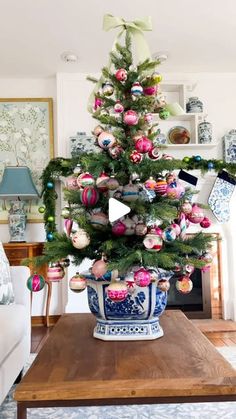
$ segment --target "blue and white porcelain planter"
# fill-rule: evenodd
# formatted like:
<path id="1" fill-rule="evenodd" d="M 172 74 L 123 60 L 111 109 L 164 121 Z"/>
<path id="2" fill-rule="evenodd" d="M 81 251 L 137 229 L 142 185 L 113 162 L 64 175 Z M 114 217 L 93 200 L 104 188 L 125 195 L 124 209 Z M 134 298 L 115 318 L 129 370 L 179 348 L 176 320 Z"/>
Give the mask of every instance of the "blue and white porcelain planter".
<path id="1" fill-rule="evenodd" d="M 160 290 L 156 287 L 156 282 L 152 282 L 148 287 L 142 287 L 136 286 L 135 290 L 122 302 L 113 302 L 107 295 L 106 290 L 111 280 L 97 280 L 91 275 L 85 275 L 87 279 L 87 290 L 89 307 L 92 313 L 96 316 L 97 322 L 94 330 L 93 337 L 105 340 L 120 340 L 124 341 L 131 340 L 152 340 L 163 336 L 163 331 L 159 323 L 159 317 L 165 309 L 167 302 L 167 293 Z"/>

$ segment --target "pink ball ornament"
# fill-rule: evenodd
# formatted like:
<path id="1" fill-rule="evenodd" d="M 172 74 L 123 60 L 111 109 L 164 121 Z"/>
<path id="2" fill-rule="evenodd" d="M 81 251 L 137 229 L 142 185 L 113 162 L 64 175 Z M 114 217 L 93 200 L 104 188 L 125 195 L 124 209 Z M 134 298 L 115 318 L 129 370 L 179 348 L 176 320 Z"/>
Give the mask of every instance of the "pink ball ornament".
<path id="1" fill-rule="evenodd" d="M 183 271 L 184 275 L 190 276 L 194 271 L 195 269 L 193 265 L 190 265 L 188 264 L 183 267 Z"/>
<path id="2" fill-rule="evenodd" d="M 99 278 L 103 276 L 107 271 L 107 265 L 104 260 L 103 258 L 101 259 L 96 261 L 93 265 L 91 271 L 93 275 L 97 278 Z"/>
<path id="3" fill-rule="evenodd" d="M 106 192 L 108 188 L 107 187 L 107 183 L 110 178 L 109 177 L 105 172 L 102 172 L 97 179 L 96 182 L 97 189 L 102 192 Z"/>
<path id="4" fill-rule="evenodd" d="M 65 274 L 63 267 L 58 263 L 59 264 L 52 264 L 52 266 L 49 266 L 47 270 L 47 279 L 52 282 L 57 282 L 61 281 Z"/>
<path id="5" fill-rule="evenodd" d="M 142 154 L 135 150 L 133 151 L 132 151 L 129 157 L 130 161 L 135 164 L 139 164 L 142 160 L 143 157 Z"/>
<path id="6" fill-rule="evenodd" d="M 166 189 L 167 197 L 170 199 L 179 199 L 184 195 L 185 191 L 185 187 L 178 182 L 173 182 L 169 184 L 168 184 Z"/>
<path id="7" fill-rule="evenodd" d="M 104 131 L 98 136 L 98 142 L 99 146 L 103 149 L 108 149 L 115 145 L 116 140 L 112 133 Z"/>
<path id="8" fill-rule="evenodd" d="M 117 221 L 117 223 L 116 221 L 112 227 L 112 233 L 117 236 L 123 236 L 125 233 L 126 229 L 126 225 L 121 221 Z"/>
<path id="9" fill-rule="evenodd" d="M 160 158 L 159 148 L 157 147 L 153 147 L 148 153 L 148 157 L 153 160 L 156 160 Z"/>
<path id="10" fill-rule="evenodd" d="M 135 82 L 135 84 L 134 82 L 131 88 L 131 94 L 136 97 L 137 97 L 143 94 L 143 88 L 139 82 Z"/>
<path id="11" fill-rule="evenodd" d="M 141 287 L 145 287 L 149 285 L 151 281 L 151 275 L 149 271 L 143 268 L 141 268 L 135 272 L 134 275 L 134 280 L 136 285 Z"/>
<path id="12" fill-rule="evenodd" d="M 158 88 L 157 90 L 157 85 L 153 85 L 155 86 L 144 87 L 143 91 L 144 95 L 148 96 L 152 96 L 156 95 Z"/>
<path id="13" fill-rule="evenodd" d="M 94 104 L 94 109 L 95 111 L 100 108 L 103 104 L 103 103 L 102 99 L 101 99 L 97 97 L 95 97 Z"/>
<path id="14" fill-rule="evenodd" d="M 122 113 L 124 111 L 124 107 L 120 101 L 117 101 L 114 106 L 114 111 L 117 113 Z"/>
<path id="15" fill-rule="evenodd" d="M 147 153 L 152 150 L 153 146 L 153 145 L 152 141 L 147 138 L 148 137 L 143 136 L 143 137 L 137 140 L 135 144 L 135 149 L 140 153 Z"/>
<path id="16" fill-rule="evenodd" d="M 77 179 L 77 183 L 80 188 L 83 188 L 89 186 L 93 186 L 95 184 L 95 180 L 93 176 L 89 173 L 87 172 L 80 174 Z"/>
<path id="17" fill-rule="evenodd" d="M 79 274 L 75 274 L 70 280 L 69 283 L 69 287 L 71 290 L 72 291 L 76 293 L 79 293 L 85 290 L 87 286 L 87 283 L 86 278 Z"/>
<path id="18" fill-rule="evenodd" d="M 116 79 L 121 82 L 123 82 L 127 80 L 127 75 L 128 75 L 126 70 L 122 68 L 120 69 L 118 69 L 115 74 Z"/>
<path id="19" fill-rule="evenodd" d="M 202 208 L 199 207 L 195 204 L 193 204 L 192 209 L 192 211 L 188 216 L 189 221 L 195 224 L 197 224 L 202 222 L 204 218 L 204 214 Z"/>
<path id="20" fill-rule="evenodd" d="M 133 126 L 137 124 L 138 122 L 139 117 L 138 116 L 137 112 L 136 112 L 132 110 L 129 110 L 124 113 L 124 118 L 123 120 L 126 125 Z"/>
<path id="21" fill-rule="evenodd" d="M 118 159 L 124 150 L 123 149 L 120 145 L 116 145 L 108 149 L 108 153 L 112 159 Z"/>
<path id="22" fill-rule="evenodd" d="M 208 217 L 204 217 L 202 221 L 200 222 L 200 226 L 203 228 L 209 228 L 211 226 L 211 222 L 209 218 Z"/>
<path id="23" fill-rule="evenodd" d="M 144 116 L 144 120 L 146 123 L 150 125 L 151 123 L 152 125 L 153 118 L 153 114 L 151 113 L 146 113 Z"/>
<path id="24" fill-rule="evenodd" d="M 162 159 L 167 160 L 173 160 L 173 156 L 166 154 L 162 154 Z"/>
<path id="25" fill-rule="evenodd" d="M 163 231 L 159 226 L 155 226 L 151 228 L 149 232 L 150 234 L 154 234 L 159 236 L 162 237 Z"/>
<path id="26" fill-rule="evenodd" d="M 99 197 L 99 195 L 98 191 L 94 187 L 88 186 L 83 189 L 80 196 L 81 202 L 84 206 L 88 207 L 92 207 L 95 206 L 98 201 Z"/>
<path id="27" fill-rule="evenodd" d="M 66 188 L 69 190 L 78 190 L 79 188 L 77 181 L 77 177 L 73 176 L 66 178 Z"/>
<path id="28" fill-rule="evenodd" d="M 38 292 L 38 291 L 42 290 L 45 284 L 45 280 L 44 280 L 43 276 L 36 273 L 32 275 L 27 279 L 27 287 L 30 291 L 34 292 Z"/>
<path id="29" fill-rule="evenodd" d="M 115 302 L 119 302 L 124 301 L 127 297 L 128 293 L 128 289 L 126 284 L 122 282 L 116 281 L 117 282 L 113 282 L 106 288 L 107 295 L 111 300 Z"/>

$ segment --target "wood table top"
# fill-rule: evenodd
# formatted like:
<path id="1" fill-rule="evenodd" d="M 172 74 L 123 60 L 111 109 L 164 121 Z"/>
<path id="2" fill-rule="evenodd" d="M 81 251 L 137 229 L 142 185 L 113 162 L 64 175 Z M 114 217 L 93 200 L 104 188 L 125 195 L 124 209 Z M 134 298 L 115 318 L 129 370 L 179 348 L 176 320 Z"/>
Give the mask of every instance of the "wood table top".
<path id="1" fill-rule="evenodd" d="M 61 317 L 29 370 L 17 387 L 14 396 L 17 401 L 79 400 L 83 404 L 111 404 L 147 403 L 189 401 L 209 401 L 236 400 L 236 372 L 207 339 L 185 316 L 181 311 L 167 310 L 159 320 L 164 330 L 164 337 L 151 341 L 118 341 L 110 342 L 95 339 L 92 335 L 96 320 L 92 314 L 66 314 Z"/>

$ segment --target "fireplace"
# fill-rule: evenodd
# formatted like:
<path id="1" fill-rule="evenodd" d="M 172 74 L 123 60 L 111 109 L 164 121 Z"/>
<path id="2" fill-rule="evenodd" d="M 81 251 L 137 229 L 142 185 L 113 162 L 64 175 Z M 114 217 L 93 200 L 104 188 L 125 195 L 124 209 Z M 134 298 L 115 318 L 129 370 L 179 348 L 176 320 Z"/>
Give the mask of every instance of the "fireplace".
<path id="1" fill-rule="evenodd" d="M 219 235 L 215 235 L 218 240 L 213 243 L 211 252 L 213 257 L 211 267 L 207 272 L 203 272 L 199 269 L 196 269 L 191 276 L 191 280 L 193 281 L 193 290 L 188 294 L 182 294 L 176 289 L 175 284 L 178 277 L 177 275 L 172 277 L 170 281 L 171 285 L 168 298 L 167 309 L 180 309 L 190 318 L 222 318 L 222 299 L 221 276 L 221 256 Z"/>

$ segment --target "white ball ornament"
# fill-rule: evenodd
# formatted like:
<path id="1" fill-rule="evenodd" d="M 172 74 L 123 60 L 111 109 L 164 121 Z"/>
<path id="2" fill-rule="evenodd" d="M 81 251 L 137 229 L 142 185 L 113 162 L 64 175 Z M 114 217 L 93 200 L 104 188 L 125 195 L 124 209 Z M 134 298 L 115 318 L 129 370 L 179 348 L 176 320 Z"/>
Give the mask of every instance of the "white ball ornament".
<path id="1" fill-rule="evenodd" d="M 71 239 L 72 239 L 72 243 L 75 248 L 80 250 L 88 246 L 90 242 L 90 239 L 86 231 L 80 228 L 76 231 L 76 232 L 72 234 Z"/>
<path id="2" fill-rule="evenodd" d="M 99 212 L 92 214 L 90 221 L 90 222 L 94 229 L 99 230 L 104 230 L 108 224 L 109 220 L 107 215 L 104 213 L 100 211 Z"/>
<path id="3" fill-rule="evenodd" d="M 71 290 L 72 291 L 76 293 L 79 293 L 85 290 L 87 286 L 87 282 L 85 278 L 81 275 L 78 273 L 72 277 L 69 282 L 69 287 Z"/>
<path id="4" fill-rule="evenodd" d="M 122 196 L 122 200 L 128 202 L 132 202 L 137 200 L 139 196 L 139 189 L 138 185 L 130 183 L 123 187 Z"/>
<path id="5" fill-rule="evenodd" d="M 116 140 L 112 133 L 104 131 L 98 136 L 98 143 L 101 148 L 106 150 L 107 149 L 111 148 L 116 142 Z"/>

